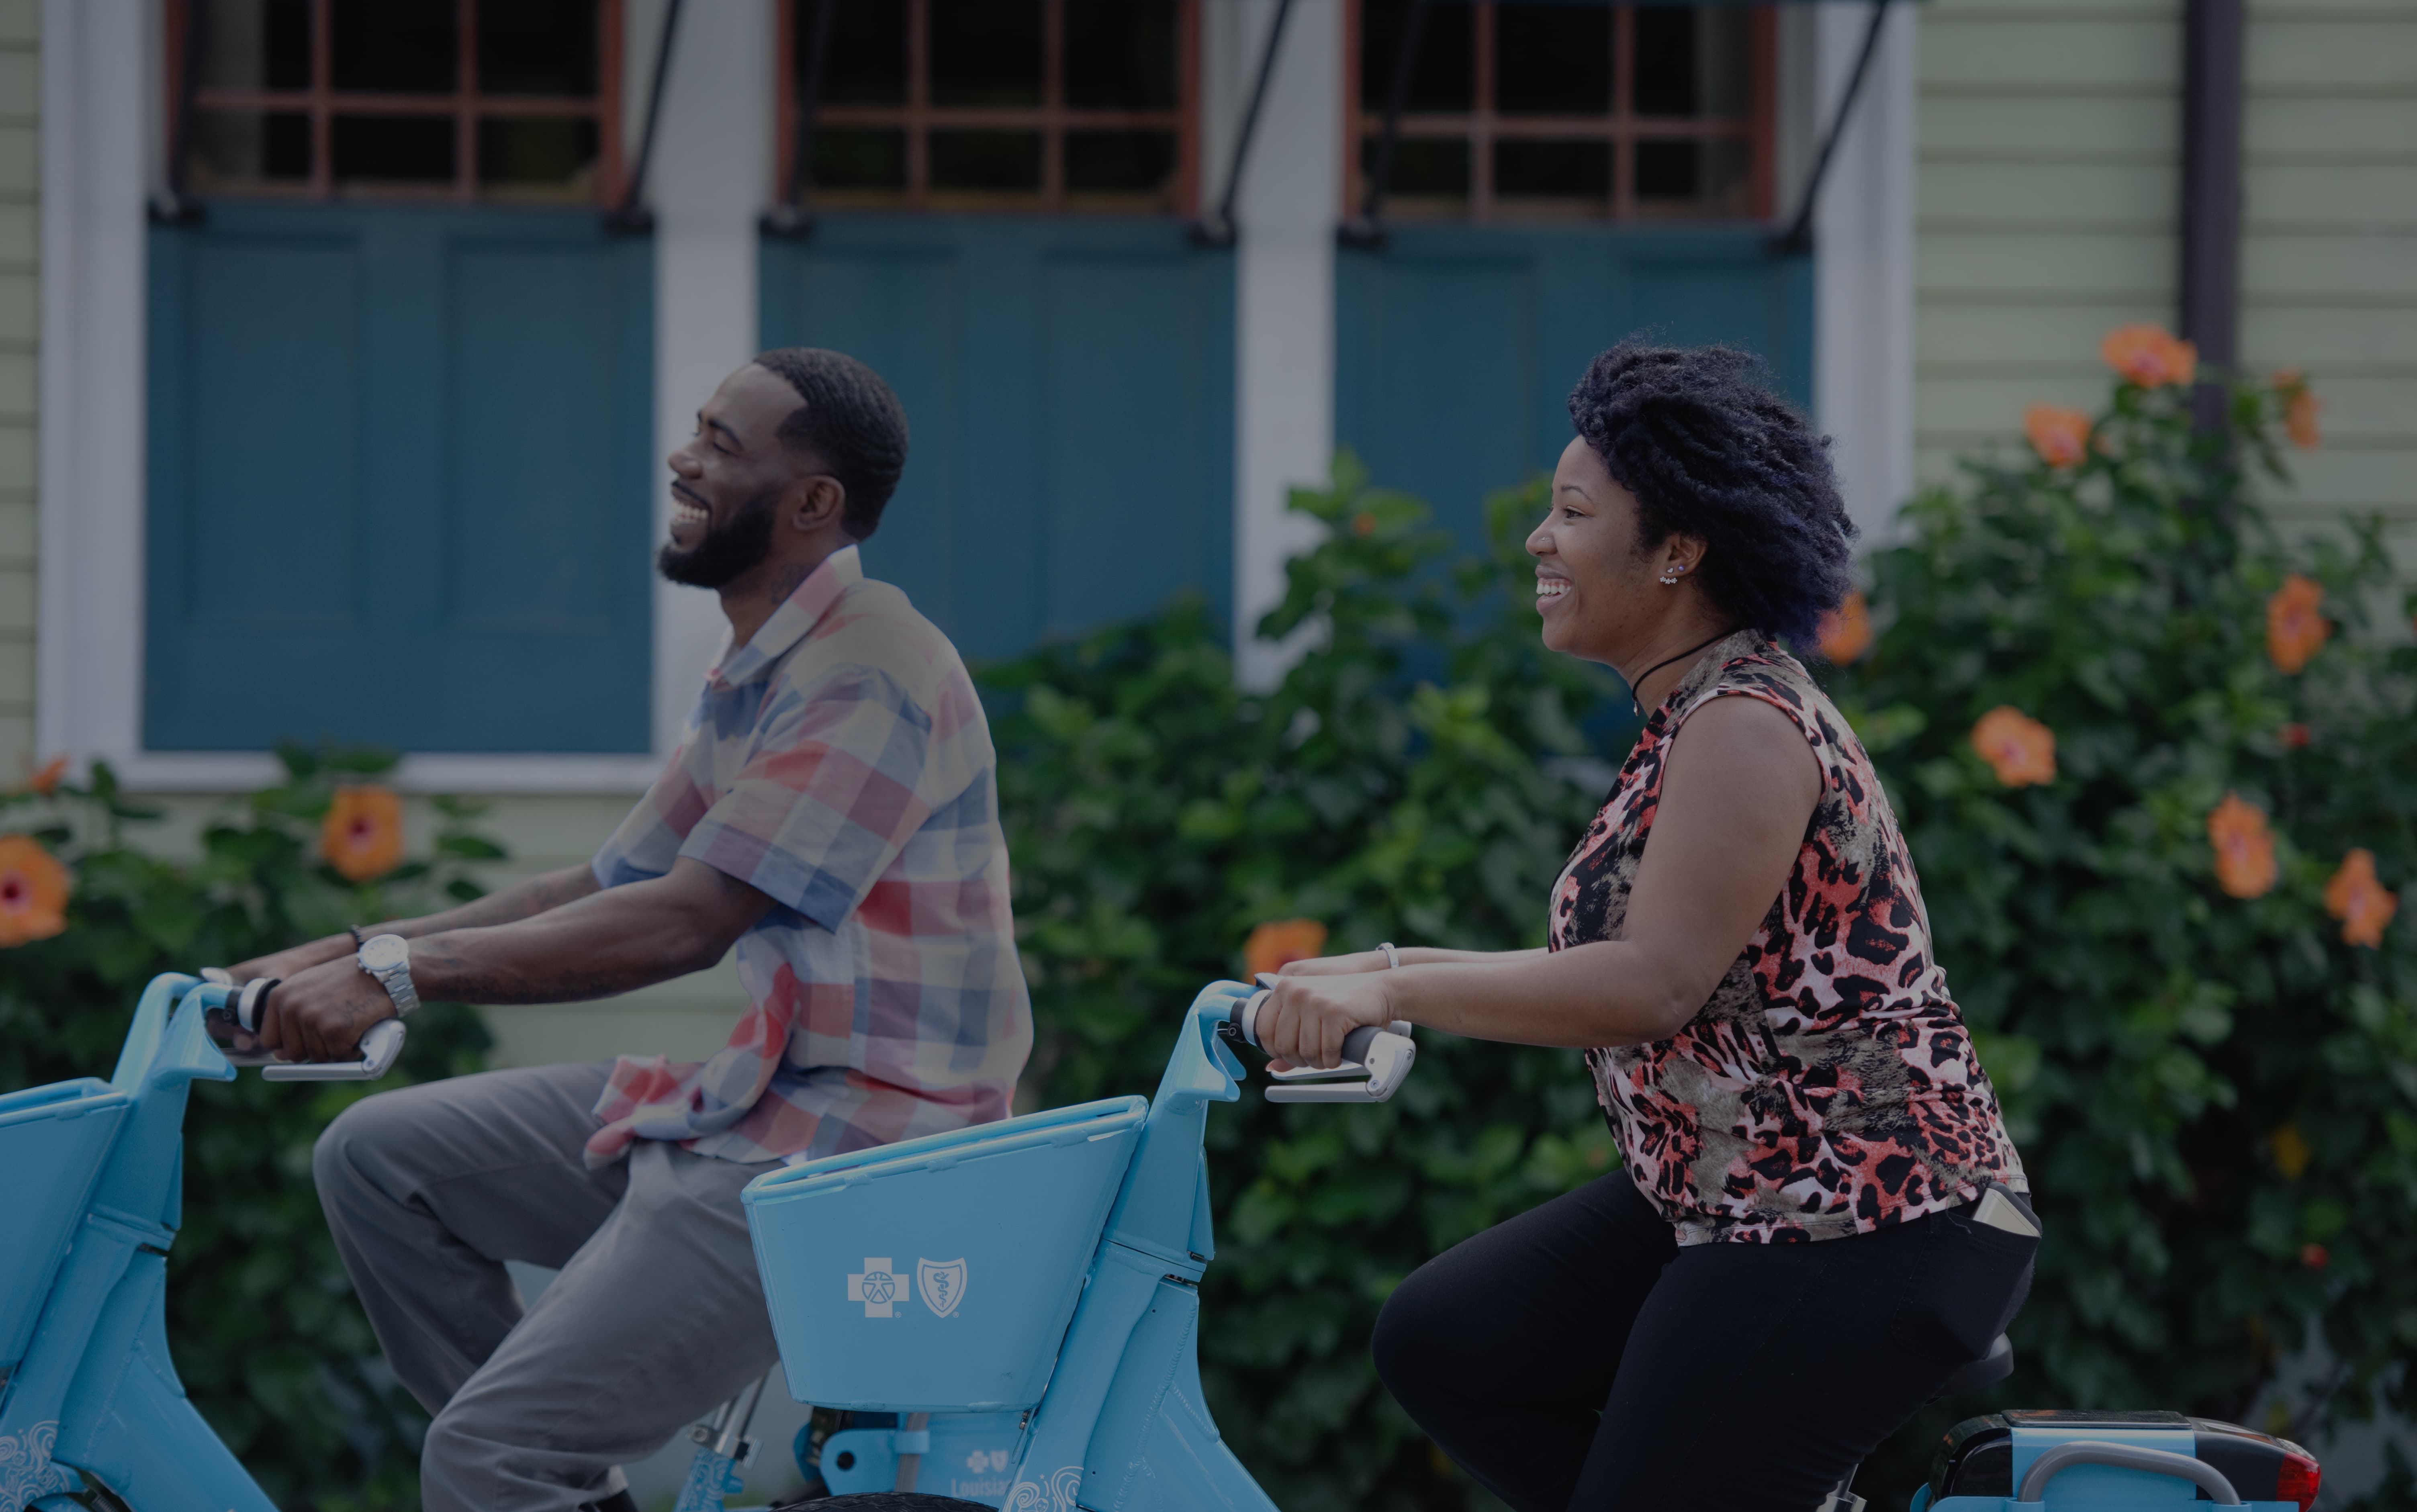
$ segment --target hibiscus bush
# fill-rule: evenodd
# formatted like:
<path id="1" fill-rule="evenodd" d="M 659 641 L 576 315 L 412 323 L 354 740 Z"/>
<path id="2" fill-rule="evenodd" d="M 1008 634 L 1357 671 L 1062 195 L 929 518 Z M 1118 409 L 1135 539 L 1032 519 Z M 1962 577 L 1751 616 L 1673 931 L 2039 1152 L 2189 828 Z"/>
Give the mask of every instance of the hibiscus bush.
<path id="1" fill-rule="evenodd" d="M 142 987 L 153 975 L 239 960 L 309 938 L 479 895 L 473 869 L 504 854 L 476 830 L 477 807 L 441 799 L 431 854 L 407 854 L 399 797 L 373 780 L 394 759 L 375 751 L 284 751 L 285 780 L 238 802 L 204 828 L 197 858 L 170 862 L 137 841 L 157 815 L 128 801 L 105 764 L 78 782 L 56 762 L 0 799 L 0 1092 L 85 1075 L 108 1075 Z M 417 1508 L 417 1444 L 426 1418 L 388 1372 L 329 1238 L 309 1177 L 312 1142 L 342 1108 L 378 1088 L 475 1070 L 488 1040 L 471 1010 L 432 1003 L 414 1015 L 403 1061 L 383 1083 L 266 1083 L 255 1076 L 195 1084 L 186 1120 L 184 1223 L 169 1267 L 167 1324 L 175 1366 L 194 1403 L 274 1500 L 288 1509 Z"/>
<path id="2" fill-rule="evenodd" d="M 1868 600 L 1831 628 L 1832 690 L 1875 755 L 1909 839 L 1948 975 L 2014 1124 L 2047 1230 L 2036 1291 L 2014 1330 L 2021 1369 L 2004 1396 L 2048 1405 L 2171 1406 L 2317 1440 L 2339 1421 L 2409 1405 L 2404 1365 L 2417 1342 L 2417 940 L 2394 908 L 2417 867 L 2417 653 L 2409 635 L 2417 596 L 2394 575 L 2375 522 L 2285 539 L 2259 512 L 2252 485 L 2284 474 L 2283 438 L 2318 445 L 2314 397 L 2296 372 L 2264 384 L 2231 378 L 2221 429 L 2193 430 L 2190 351 L 2159 331 L 2111 336 L 2105 355 L 2119 376 L 2099 413 L 2034 409 L 2028 453 L 1969 464 L 1960 482 L 1912 503 L 1903 543 L 1870 556 Z M 1902 1441 L 1892 1486 L 1958 1405 L 1944 1406 Z"/>

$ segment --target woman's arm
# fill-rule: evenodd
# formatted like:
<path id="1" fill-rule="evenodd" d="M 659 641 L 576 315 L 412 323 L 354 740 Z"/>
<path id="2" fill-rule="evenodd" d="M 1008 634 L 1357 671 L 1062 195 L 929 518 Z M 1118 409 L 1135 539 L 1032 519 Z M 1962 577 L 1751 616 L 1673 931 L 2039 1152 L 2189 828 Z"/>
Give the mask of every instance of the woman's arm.
<path id="1" fill-rule="evenodd" d="M 1447 963 L 1479 965 L 1499 965 L 1542 957 L 1550 953 L 1543 948 L 1497 952 L 1472 951 L 1422 946 L 1396 948 L 1401 966 Z M 1346 975 L 1392 969 L 1383 952 L 1372 950 L 1330 957 L 1313 958 L 1297 960 L 1283 967 L 1280 975 Z"/>
<path id="2" fill-rule="evenodd" d="M 1622 938 L 1562 949 L 1406 964 L 1398 971 L 1284 976 L 1259 1018 L 1260 1044 L 1282 1062 L 1328 1066 L 1340 1063 L 1342 1039 L 1353 1027 L 1397 1019 L 1473 1037 L 1548 1046 L 1587 1047 L 1644 1043 L 1669 1037 L 1698 1012 L 1766 917 L 1793 869 L 1822 785 L 1820 767 L 1793 722 L 1777 709 L 1752 697 L 1716 698 L 1687 719 L 1666 760 L 1656 815 L 1628 906 Z"/>

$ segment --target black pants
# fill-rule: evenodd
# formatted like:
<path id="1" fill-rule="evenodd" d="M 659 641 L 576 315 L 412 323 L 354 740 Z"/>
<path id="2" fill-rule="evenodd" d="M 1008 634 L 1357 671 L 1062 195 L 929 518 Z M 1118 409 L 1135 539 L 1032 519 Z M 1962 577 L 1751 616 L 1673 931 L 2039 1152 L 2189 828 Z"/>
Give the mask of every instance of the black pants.
<path id="1" fill-rule="evenodd" d="M 1616 1172 L 1464 1242 L 1410 1275 L 1385 1306 L 1373 1338 L 1376 1370 L 1396 1399 L 1452 1460 L 1519 1512 L 1722 1507 L 1725 1512 L 1808 1512 L 1862 1459 L 1928 1400 L 1952 1370 L 1983 1355 L 2028 1294 L 2037 1240 L 1972 1222 L 1963 1208 L 1862 1235 L 1792 1245 L 1714 1243 L 1681 1247 L 1625 1172 Z"/>

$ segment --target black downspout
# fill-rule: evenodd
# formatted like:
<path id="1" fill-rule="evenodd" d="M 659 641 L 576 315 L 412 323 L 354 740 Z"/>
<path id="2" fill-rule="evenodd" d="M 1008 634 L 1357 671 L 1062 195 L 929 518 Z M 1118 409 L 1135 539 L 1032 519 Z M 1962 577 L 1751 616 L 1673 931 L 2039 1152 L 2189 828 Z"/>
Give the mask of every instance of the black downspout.
<path id="1" fill-rule="evenodd" d="M 2227 370 L 2237 365 L 2242 220 L 2244 0 L 2184 0 L 2180 334 L 2195 343 L 2200 361 Z M 2194 392 L 2194 417 L 2202 433 L 2222 430 L 2227 390 L 2219 383 L 2202 383 Z"/>
<path id="2" fill-rule="evenodd" d="M 1887 23 L 1891 0 L 1874 0 L 1872 14 L 1861 48 L 1829 127 L 1822 139 L 1801 198 L 1799 208 L 1786 230 L 1765 244 L 1768 251 L 1776 256 L 1801 256 L 1813 249 L 1812 228 L 1821 189 L 1833 156 L 1862 87 Z"/>
<path id="3" fill-rule="evenodd" d="M 659 129 L 671 57 L 684 0 L 668 0 L 659 36 L 649 91 L 648 113 L 636 161 L 620 204 L 605 212 L 602 219 L 606 232 L 622 234 L 649 234 L 654 229 L 654 218 L 643 198 L 654 144 Z"/>
<path id="4" fill-rule="evenodd" d="M 799 239 L 811 236 L 816 220 L 811 206 L 812 174 L 819 111 L 826 83 L 829 51 L 838 0 L 813 0 L 813 17 L 808 41 L 808 55 L 797 103 L 798 115 L 790 178 L 785 199 L 761 217 L 760 229 L 765 234 Z"/>
<path id="5" fill-rule="evenodd" d="M 187 194 L 188 163 L 192 148 L 192 129 L 203 66 L 203 53 L 209 40 L 206 6 L 194 0 L 183 8 L 184 29 L 178 93 L 172 120 L 162 191 L 153 197 L 148 208 L 150 220 L 157 224 L 187 226 L 199 225 L 207 218 L 205 204 Z"/>
<path id="6" fill-rule="evenodd" d="M 1346 247 L 1366 249 L 1381 249 L 1389 239 L 1381 219 L 1382 204 L 1389 190 L 1402 120 L 1431 0 L 1412 0 L 1396 50 L 1384 124 L 1360 212 L 1338 227 L 1338 240 Z M 1359 122 L 1350 123 L 1346 150 L 1359 150 Z"/>
<path id="7" fill-rule="evenodd" d="M 1294 0 L 1279 0 L 1263 48 L 1251 96 L 1239 128 L 1220 204 L 1210 216 L 1196 219 L 1187 228 L 1187 236 L 1195 246 L 1215 249 L 1235 247 L 1239 234 L 1236 215 L 1242 177 L 1273 71 L 1280 55 L 1282 39 Z"/>

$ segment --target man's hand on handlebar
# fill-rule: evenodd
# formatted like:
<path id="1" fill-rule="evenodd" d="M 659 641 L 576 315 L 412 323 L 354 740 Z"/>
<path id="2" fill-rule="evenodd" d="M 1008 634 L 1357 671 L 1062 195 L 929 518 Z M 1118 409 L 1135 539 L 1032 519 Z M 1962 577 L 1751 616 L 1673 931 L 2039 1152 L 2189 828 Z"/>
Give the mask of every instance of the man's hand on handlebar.
<path id="1" fill-rule="evenodd" d="M 356 1058 L 359 1037 L 377 1022 L 395 1016 L 395 1005 L 382 985 L 358 968 L 348 949 L 341 958 L 312 966 L 279 981 L 261 1011 L 260 1043 L 292 1061 L 337 1061 Z"/>
<path id="2" fill-rule="evenodd" d="M 1375 970 L 1298 974 L 1288 965 L 1259 1011 L 1255 1026 L 1258 1044 L 1272 1057 L 1270 1069 L 1286 1070 L 1300 1066 L 1329 1069 L 1343 1064 L 1343 1040 L 1353 1030 L 1364 1025 L 1384 1025 L 1400 1016 L 1390 1007 L 1387 974 Z"/>
<path id="3" fill-rule="evenodd" d="M 350 959 L 357 949 L 349 932 L 318 939 L 228 967 L 228 974 L 237 985 L 261 977 L 291 980 L 312 968 L 331 961 Z"/>

